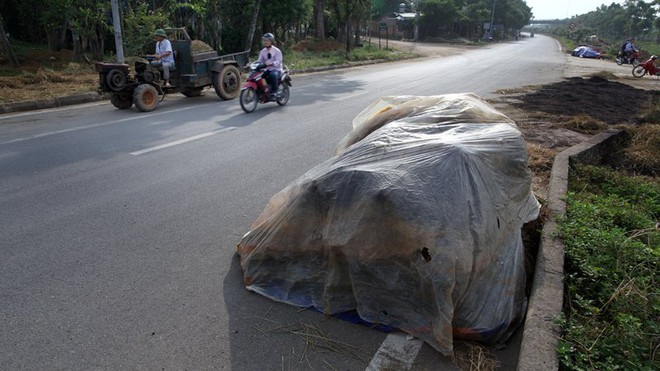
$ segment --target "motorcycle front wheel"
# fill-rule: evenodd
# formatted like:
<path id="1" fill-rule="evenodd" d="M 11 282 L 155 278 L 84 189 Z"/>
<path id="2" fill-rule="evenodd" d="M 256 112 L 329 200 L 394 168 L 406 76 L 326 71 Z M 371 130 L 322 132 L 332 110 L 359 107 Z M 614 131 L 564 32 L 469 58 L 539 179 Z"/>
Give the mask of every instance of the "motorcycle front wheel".
<path id="1" fill-rule="evenodd" d="M 259 100 L 257 92 L 252 88 L 247 88 L 240 91 L 240 97 L 239 99 L 241 107 L 246 113 L 250 113 L 254 111 L 258 104 Z"/>
<path id="2" fill-rule="evenodd" d="M 287 104 L 288 102 L 290 93 L 289 88 L 286 84 L 283 84 L 281 91 L 280 97 L 278 97 L 276 101 L 278 105 L 283 106 Z"/>
<path id="3" fill-rule="evenodd" d="M 643 65 L 639 65 L 637 66 L 636 66 L 632 69 L 632 73 L 634 77 L 638 77 L 639 78 L 643 77 L 646 73 L 647 72 Z"/>

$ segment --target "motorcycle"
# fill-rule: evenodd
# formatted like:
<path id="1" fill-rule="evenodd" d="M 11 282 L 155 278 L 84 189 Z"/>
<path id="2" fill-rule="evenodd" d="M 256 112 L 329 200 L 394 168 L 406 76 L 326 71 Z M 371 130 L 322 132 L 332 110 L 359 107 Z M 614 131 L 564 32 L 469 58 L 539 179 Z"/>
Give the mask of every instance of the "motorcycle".
<path id="1" fill-rule="evenodd" d="M 647 74 L 650 76 L 660 76 L 660 68 L 657 68 L 654 64 L 655 60 L 659 57 L 653 55 L 645 62 L 634 67 L 632 71 L 633 76 L 640 78 Z"/>
<path id="2" fill-rule="evenodd" d="M 630 64 L 634 66 L 636 66 L 640 64 L 640 50 L 636 49 L 629 55 L 627 55 L 622 52 L 619 52 L 619 54 L 616 59 L 616 63 L 619 65 L 626 64 Z"/>
<path id="3" fill-rule="evenodd" d="M 247 113 L 253 112 L 259 103 L 275 102 L 282 107 L 288 103 L 290 93 L 289 88 L 292 86 L 288 70 L 285 66 L 280 77 L 278 91 L 274 93 L 269 91 L 269 85 L 265 78 L 265 64 L 256 62 L 252 62 L 249 66 L 250 71 L 247 79 L 241 88 L 239 101 L 242 109 Z"/>

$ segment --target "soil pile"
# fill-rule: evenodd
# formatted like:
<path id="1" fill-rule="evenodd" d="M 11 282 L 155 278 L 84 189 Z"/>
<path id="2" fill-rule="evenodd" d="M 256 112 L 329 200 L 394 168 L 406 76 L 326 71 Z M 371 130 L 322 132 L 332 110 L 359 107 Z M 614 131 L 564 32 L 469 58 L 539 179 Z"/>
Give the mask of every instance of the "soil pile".
<path id="1" fill-rule="evenodd" d="M 518 97 L 521 103 L 512 103 L 516 107 L 528 111 L 538 111 L 554 115 L 567 116 L 588 115 L 603 122 L 611 124 L 640 123 L 644 121 L 640 115 L 648 105 L 660 99 L 659 91 L 637 89 L 629 85 L 608 80 L 597 76 L 587 78 L 573 77 L 558 83 L 542 86 L 538 91 Z"/>

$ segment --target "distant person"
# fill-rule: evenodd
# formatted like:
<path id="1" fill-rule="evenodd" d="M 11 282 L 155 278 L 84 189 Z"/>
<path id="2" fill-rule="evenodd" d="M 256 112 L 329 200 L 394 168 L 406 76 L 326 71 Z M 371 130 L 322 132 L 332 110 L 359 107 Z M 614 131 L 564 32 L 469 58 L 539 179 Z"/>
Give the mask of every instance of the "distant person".
<path id="1" fill-rule="evenodd" d="M 260 52 L 257 62 L 265 64 L 266 68 L 265 78 L 269 85 L 272 93 L 278 95 L 278 87 L 280 78 L 283 68 L 283 56 L 281 50 L 274 46 L 275 38 L 272 33 L 265 33 L 262 38 L 262 43 L 264 47 Z"/>
<path id="2" fill-rule="evenodd" d="M 173 50 L 170 42 L 167 38 L 166 32 L 162 29 L 158 29 L 153 33 L 156 40 L 155 54 L 149 56 L 155 57 L 155 60 L 151 62 L 151 65 L 161 67 L 163 71 L 163 77 L 166 87 L 170 87 L 170 68 L 174 69 L 175 65 Z"/>
<path id="3" fill-rule="evenodd" d="M 629 39 L 631 40 L 626 40 L 626 42 L 622 45 L 621 49 L 621 53 L 626 60 L 631 60 L 633 54 L 636 50 L 636 48 L 634 44 L 635 40 L 634 38 Z"/>

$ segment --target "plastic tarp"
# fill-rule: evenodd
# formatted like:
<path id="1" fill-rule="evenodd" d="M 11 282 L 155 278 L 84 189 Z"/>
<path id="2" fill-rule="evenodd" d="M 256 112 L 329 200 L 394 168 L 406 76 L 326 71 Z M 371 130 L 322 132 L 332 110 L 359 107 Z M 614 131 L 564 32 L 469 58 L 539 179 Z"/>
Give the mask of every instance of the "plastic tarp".
<path id="1" fill-rule="evenodd" d="M 354 129 L 338 145 L 336 155 L 312 169 L 274 196 L 237 247 L 246 288 L 275 300 L 301 307 L 313 307 L 328 315 L 355 310 L 364 321 L 395 327 L 424 340 L 440 352 L 450 354 L 453 349 L 453 337 L 496 343 L 506 340 L 520 323 L 526 305 L 524 259 L 521 229 L 523 224 L 538 217 L 539 205 L 532 192 L 526 145 L 514 122 L 472 93 L 424 97 L 406 96 L 380 98 L 356 117 L 353 123 Z"/>
<path id="2" fill-rule="evenodd" d="M 601 57 L 601 53 L 588 46 L 579 46 L 574 49 L 571 54 L 572 56 L 586 58 L 599 58 Z"/>

